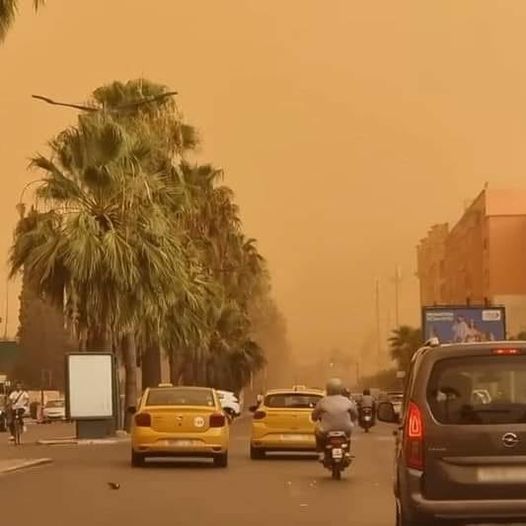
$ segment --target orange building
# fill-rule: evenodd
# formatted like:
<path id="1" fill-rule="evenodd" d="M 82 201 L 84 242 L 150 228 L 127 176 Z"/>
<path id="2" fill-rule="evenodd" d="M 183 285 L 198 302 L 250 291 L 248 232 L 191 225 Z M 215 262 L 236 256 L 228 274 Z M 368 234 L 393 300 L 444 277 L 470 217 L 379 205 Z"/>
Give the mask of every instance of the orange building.
<path id="1" fill-rule="evenodd" d="M 440 305 L 488 304 L 506 305 L 508 333 L 514 335 L 526 330 L 526 191 L 485 189 L 466 210 L 460 220 L 450 230 L 447 224 L 435 225 L 417 247 L 418 275 L 420 282 L 421 306 Z"/>

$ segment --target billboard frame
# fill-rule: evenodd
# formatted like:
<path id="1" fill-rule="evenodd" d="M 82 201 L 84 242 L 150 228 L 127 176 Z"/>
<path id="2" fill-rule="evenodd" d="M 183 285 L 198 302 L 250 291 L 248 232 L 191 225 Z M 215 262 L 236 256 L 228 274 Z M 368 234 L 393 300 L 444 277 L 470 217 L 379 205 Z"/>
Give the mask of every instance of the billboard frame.
<path id="1" fill-rule="evenodd" d="M 453 311 L 458 310 L 478 309 L 483 310 L 498 310 L 501 312 L 501 316 L 503 327 L 503 341 L 507 341 L 508 334 L 507 333 L 507 327 L 506 308 L 503 304 L 498 305 L 484 304 L 456 304 L 452 305 L 441 305 L 421 306 L 421 329 L 423 341 L 424 343 L 426 340 L 426 312 L 449 310 Z"/>
<path id="2" fill-rule="evenodd" d="M 69 420 L 80 421 L 114 421 L 116 417 L 116 398 L 118 385 L 116 381 L 116 372 L 115 357 L 113 353 L 109 352 L 72 352 L 66 354 L 65 361 L 66 368 L 65 381 L 65 390 L 66 412 L 67 417 Z M 74 356 L 80 356 L 85 357 L 89 356 L 96 357 L 106 356 L 110 358 L 111 366 L 111 415 L 97 415 L 95 414 L 87 416 L 75 416 L 71 414 L 71 402 L 70 404 L 71 392 L 70 357 Z M 96 385 L 96 380 L 93 384 Z"/>

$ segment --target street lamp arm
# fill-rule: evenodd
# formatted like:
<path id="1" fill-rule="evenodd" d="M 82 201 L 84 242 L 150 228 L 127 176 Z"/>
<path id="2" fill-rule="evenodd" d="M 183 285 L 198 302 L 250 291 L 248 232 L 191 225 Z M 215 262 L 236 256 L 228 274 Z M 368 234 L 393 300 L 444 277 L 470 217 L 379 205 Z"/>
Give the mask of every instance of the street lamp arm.
<path id="1" fill-rule="evenodd" d="M 66 103 L 55 101 L 49 98 L 43 96 L 37 95 L 32 95 L 32 98 L 43 101 L 51 105 L 61 106 L 66 107 L 82 110 L 83 111 L 96 112 L 100 110 L 97 108 L 81 105 Z"/>
<path id="2" fill-rule="evenodd" d="M 168 98 L 179 94 L 175 91 L 172 91 L 149 97 L 148 97 L 107 109 L 109 113 L 116 113 L 120 111 L 139 107 L 139 106 Z M 32 98 L 45 102 L 48 104 L 58 106 L 67 107 L 93 113 L 97 112 L 104 111 L 105 107 L 95 107 L 70 103 L 60 102 L 44 96 L 38 95 L 32 95 Z"/>

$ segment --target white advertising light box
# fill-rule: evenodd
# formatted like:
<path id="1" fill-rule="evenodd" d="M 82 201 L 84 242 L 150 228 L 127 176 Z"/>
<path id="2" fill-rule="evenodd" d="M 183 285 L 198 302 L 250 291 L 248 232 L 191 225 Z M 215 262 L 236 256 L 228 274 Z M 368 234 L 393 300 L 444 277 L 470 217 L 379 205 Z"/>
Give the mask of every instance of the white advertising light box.
<path id="1" fill-rule="evenodd" d="M 71 419 L 104 419 L 113 417 L 113 391 L 114 387 L 113 376 L 113 355 L 104 353 L 80 353 L 76 354 L 69 354 L 67 358 L 68 385 L 67 386 L 69 415 Z"/>

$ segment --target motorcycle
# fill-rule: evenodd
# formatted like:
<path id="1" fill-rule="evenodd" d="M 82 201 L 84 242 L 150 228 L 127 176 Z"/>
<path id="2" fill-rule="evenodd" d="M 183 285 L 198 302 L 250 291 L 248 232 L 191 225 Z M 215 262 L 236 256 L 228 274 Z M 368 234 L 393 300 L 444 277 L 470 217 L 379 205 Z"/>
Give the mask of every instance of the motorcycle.
<path id="1" fill-rule="evenodd" d="M 324 459 L 323 463 L 325 468 L 331 471 L 332 477 L 335 480 L 340 480 L 342 472 L 352 463 L 352 457 L 350 453 L 350 438 L 343 432 L 330 432 L 327 436 Z"/>
<path id="2" fill-rule="evenodd" d="M 369 407 L 360 408 L 359 417 L 359 423 L 361 428 L 364 429 L 365 433 L 368 433 L 370 428 L 375 425 L 375 420 L 373 410 L 373 408 Z"/>

